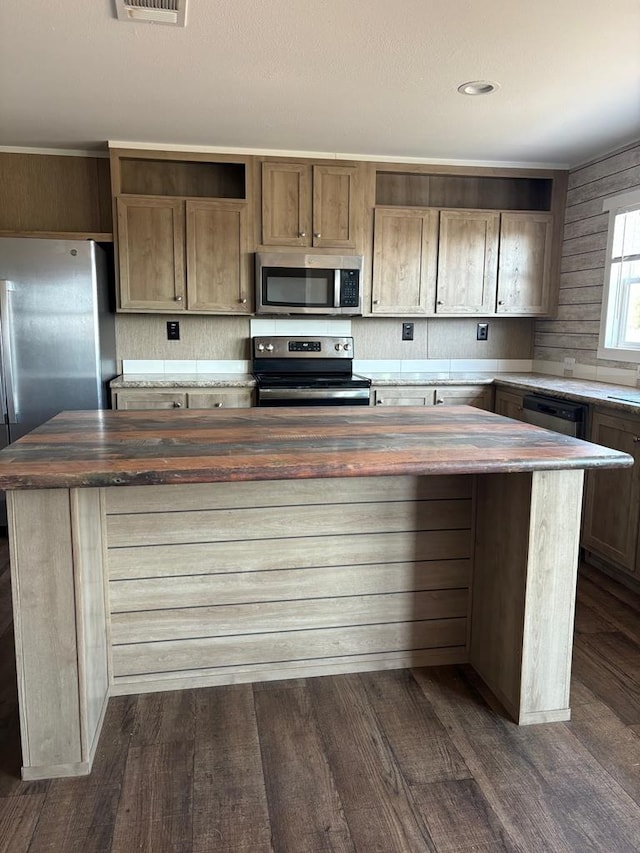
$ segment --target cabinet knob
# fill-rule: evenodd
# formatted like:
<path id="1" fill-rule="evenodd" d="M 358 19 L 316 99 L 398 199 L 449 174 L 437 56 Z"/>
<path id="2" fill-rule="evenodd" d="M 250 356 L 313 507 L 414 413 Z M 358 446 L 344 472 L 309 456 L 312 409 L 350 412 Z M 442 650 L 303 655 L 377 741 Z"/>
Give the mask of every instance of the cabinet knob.
<path id="1" fill-rule="evenodd" d="M 499 300 L 498 303 L 498 305 L 504 305 L 504 301 L 503 300 Z"/>
<path id="2" fill-rule="evenodd" d="M 183 301 L 183 297 L 181 296 L 176 296 L 175 299 L 176 302 L 181 302 Z"/>
<path id="3" fill-rule="evenodd" d="M 306 232 L 302 231 L 300 232 L 299 233 L 299 237 L 302 238 L 307 237 Z"/>
<path id="4" fill-rule="evenodd" d="M 435 402 L 436 405 L 443 405 L 444 403 L 444 401 L 445 400 L 437 398 Z"/>
<path id="5" fill-rule="evenodd" d="M 247 298 L 240 298 L 239 301 L 240 304 L 246 304 L 247 302 Z"/>
<path id="6" fill-rule="evenodd" d="M 217 402 L 216 404 L 215 402 L 215 407 L 218 408 L 224 407 L 223 406 L 223 402 Z"/>
<path id="7" fill-rule="evenodd" d="M 373 304 L 378 305 L 376 304 L 380 304 L 380 300 L 379 299 L 375 299 L 374 301 L 373 299 Z"/>
<path id="8" fill-rule="evenodd" d="M 437 303 L 437 305 L 442 305 L 445 303 L 441 300 L 438 300 Z"/>
<path id="9" fill-rule="evenodd" d="M 379 398 L 376 400 L 376 404 L 379 405 L 383 404 L 384 402 L 385 401 L 381 398 Z"/>
<path id="10" fill-rule="evenodd" d="M 633 442 L 636 443 L 640 443 L 640 436 L 634 436 L 633 438 Z"/>
<path id="11" fill-rule="evenodd" d="M 321 233 L 319 232 L 314 232 L 314 238 L 319 238 L 321 237 Z"/>
<path id="12" fill-rule="evenodd" d="M 182 407 L 182 403 L 178 401 L 174 401 L 173 405 L 175 409 L 176 408 L 180 408 Z"/>

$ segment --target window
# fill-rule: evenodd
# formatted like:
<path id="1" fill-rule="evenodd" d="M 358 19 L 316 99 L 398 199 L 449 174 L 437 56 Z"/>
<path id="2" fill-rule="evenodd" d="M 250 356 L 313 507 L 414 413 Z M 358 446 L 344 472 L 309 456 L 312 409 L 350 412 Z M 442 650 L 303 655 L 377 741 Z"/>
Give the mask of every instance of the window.
<path id="1" fill-rule="evenodd" d="M 604 209 L 610 211 L 602 316 L 598 357 L 640 363 L 640 191 L 605 200 Z"/>

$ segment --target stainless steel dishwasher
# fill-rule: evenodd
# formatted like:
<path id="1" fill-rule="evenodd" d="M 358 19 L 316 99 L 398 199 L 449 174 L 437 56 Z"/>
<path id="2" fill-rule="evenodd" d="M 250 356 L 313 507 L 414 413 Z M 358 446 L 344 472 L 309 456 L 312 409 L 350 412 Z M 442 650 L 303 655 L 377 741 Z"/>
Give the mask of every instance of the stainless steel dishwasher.
<path id="1" fill-rule="evenodd" d="M 524 396 L 523 403 L 522 420 L 528 423 L 579 438 L 584 438 L 586 429 L 587 406 L 552 397 L 541 395 L 533 394 Z"/>

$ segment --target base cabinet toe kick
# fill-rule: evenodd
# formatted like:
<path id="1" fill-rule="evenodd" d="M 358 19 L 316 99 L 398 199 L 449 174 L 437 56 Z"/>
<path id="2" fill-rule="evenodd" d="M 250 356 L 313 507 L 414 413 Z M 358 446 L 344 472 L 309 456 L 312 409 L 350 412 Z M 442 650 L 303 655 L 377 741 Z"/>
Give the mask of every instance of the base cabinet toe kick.
<path id="1" fill-rule="evenodd" d="M 569 690 L 583 469 L 507 473 L 366 477 L 89 488 L 24 489 L 7 492 L 24 779 L 89 774 L 108 702 L 111 695 L 413 666 L 470 663 L 517 724 L 569 720 Z"/>

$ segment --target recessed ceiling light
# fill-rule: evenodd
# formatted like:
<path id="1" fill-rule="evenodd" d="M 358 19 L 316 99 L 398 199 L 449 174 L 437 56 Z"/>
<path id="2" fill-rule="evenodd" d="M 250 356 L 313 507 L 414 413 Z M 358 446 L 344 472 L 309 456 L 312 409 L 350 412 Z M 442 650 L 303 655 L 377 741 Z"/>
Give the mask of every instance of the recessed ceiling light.
<path id="1" fill-rule="evenodd" d="M 458 92 L 465 95 L 485 95 L 493 92 L 500 88 L 500 84 L 494 81 L 472 81 L 464 83 L 458 87 Z"/>

